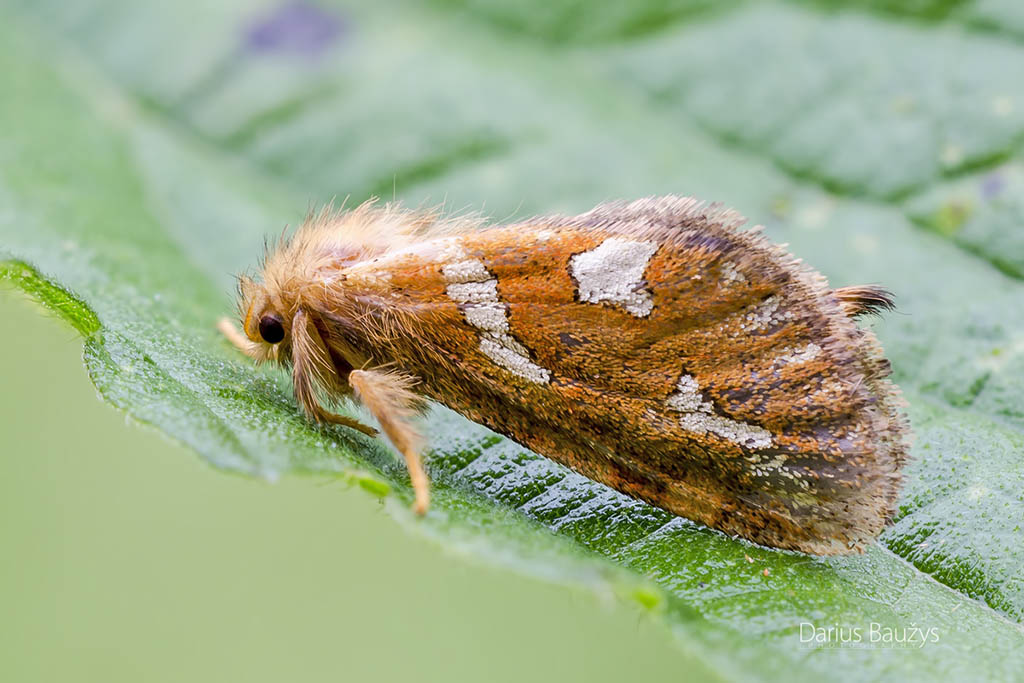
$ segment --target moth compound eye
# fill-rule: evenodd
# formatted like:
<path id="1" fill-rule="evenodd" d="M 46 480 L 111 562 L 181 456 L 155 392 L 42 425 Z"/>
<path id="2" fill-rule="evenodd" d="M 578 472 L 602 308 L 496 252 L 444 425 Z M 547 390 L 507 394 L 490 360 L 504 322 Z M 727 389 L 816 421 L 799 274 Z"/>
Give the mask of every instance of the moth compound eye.
<path id="1" fill-rule="evenodd" d="M 266 343 L 275 344 L 283 340 L 284 336 L 284 330 L 281 319 L 274 314 L 266 314 L 260 317 L 259 326 L 260 335 Z"/>

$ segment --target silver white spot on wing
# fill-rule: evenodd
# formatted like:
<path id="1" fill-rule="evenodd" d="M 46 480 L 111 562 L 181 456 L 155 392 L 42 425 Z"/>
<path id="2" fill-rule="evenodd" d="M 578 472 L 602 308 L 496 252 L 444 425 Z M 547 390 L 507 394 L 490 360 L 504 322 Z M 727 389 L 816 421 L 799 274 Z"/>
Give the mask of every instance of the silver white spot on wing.
<path id="1" fill-rule="evenodd" d="M 696 379 L 690 375 L 682 375 L 677 384 L 677 391 L 666 399 L 666 406 L 670 409 L 681 413 L 679 420 L 682 427 L 687 430 L 698 434 L 713 433 L 738 445 L 751 449 L 769 448 L 772 444 L 771 432 L 761 427 L 730 419 L 714 414 L 712 403 L 703 400 Z"/>
<path id="2" fill-rule="evenodd" d="M 480 341 L 480 350 L 499 366 L 534 383 L 543 384 L 550 382 L 550 375 L 549 371 L 533 363 L 525 354 L 526 350 L 508 335 L 493 337 L 482 337 Z"/>
<path id="3" fill-rule="evenodd" d="M 819 356 L 822 350 L 820 346 L 812 342 L 799 349 L 795 349 L 788 348 L 778 357 L 774 361 L 774 365 L 795 364 L 804 363 L 813 360 Z"/>
<path id="4" fill-rule="evenodd" d="M 442 272 L 445 278 L 448 283 L 464 283 L 481 282 L 486 280 L 490 277 L 483 263 L 477 260 L 464 260 L 453 263 L 448 263 L 442 266 Z"/>
<path id="5" fill-rule="evenodd" d="M 446 292 L 450 298 L 458 303 L 497 303 L 497 280 L 491 279 L 480 282 L 456 282 L 447 285 Z"/>
<path id="6" fill-rule="evenodd" d="M 495 334 L 503 334 L 509 332 L 509 327 L 505 307 L 499 303 L 489 302 L 477 305 L 464 307 L 464 314 L 467 321 L 476 328 Z"/>
<path id="7" fill-rule="evenodd" d="M 514 374 L 533 382 L 542 384 L 550 382 L 550 372 L 531 361 L 526 348 L 511 336 L 506 309 L 499 299 L 497 291 L 497 280 L 493 278 L 481 261 L 468 258 L 461 246 L 453 241 L 442 251 L 442 256 L 452 260 L 441 266 L 447 284 L 445 293 L 454 301 L 464 305 L 462 309 L 467 322 L 481 332 L 479 349 L 497 365 Z"/>
<path id="8" fill-rule="evenodd" d="M 748 281 L 744 274 L 739 270 L 735 263 L 726 261 L 722 265 L 720 271 L 722 280 L 725 285 L 734 284 L 732 283 L 746 284 Z"/>
<path id="9" fill-rule="evenodd" d="M 792 320 L 794 316 L 793 312 L 788 310 L 780 310 L 781 299 L 773 294 L 760 303 L 749 307 L 741 313 L 740 327 L 742 331 L 749 332 L 765 330 L 774 325 Z"/>
<path id="10" fill-rule="evenodd" d="M 648 263 L 658 247 L 654 241 L 636 241 L 620 238 L 609 238 L 592 250 L 574 255 L 570 262 L 571 273 L 577 283 L 580 301 L 592 303 L 608 302 L 622 307 L 634 317 L 643 317 L 649 315 L 653 307 L 652 294 L 643 287 L 643 275 Z"/>

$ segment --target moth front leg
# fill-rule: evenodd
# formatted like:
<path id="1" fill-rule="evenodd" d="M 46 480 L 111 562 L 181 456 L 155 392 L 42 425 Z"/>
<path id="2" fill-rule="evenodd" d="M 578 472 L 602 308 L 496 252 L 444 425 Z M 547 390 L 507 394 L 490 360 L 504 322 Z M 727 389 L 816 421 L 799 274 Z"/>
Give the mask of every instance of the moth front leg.
<path id="1" fill-rule="evenodd" d="M 315 386 L 326 387 L 334 393 L 340 393 L 341 382 L 333 373 L 329 360 L 329 353 L 323 340 L 306 312 L 301 310 L 294 316 L 292 326 L 292 378 L 295 397 L 306 414 L 316 422 L 336 424 L 355 429 L 370 436 L 377 436 L 377 430 L 349 417 L 333 413 L 321 407 Z"/>
<path id="2" fill-rule="evenodd" d="M 251 358 L 258 358 L 257 345 L 250 341 L 235 325 L 231 320 L 225 317 L 221 317 L 217 323 L 217 328 L 226 339 L 241 352 Z"/>
<path id="3" fill-rule="evenodd" d="M 414 421 L 420 411 L 422 399 L 410 390 L 416 380 L 402 373 L 376 370 L 353 370 L 349 376 L 349 382 L 363 404 L 374 416 L 393 445 L 404 457 L 409 471 L 415 496 L 414 511 L 420 515 L 426 514 L 429 504 L 429 481 L 423 468 L 420 456 L 423 438 Z"/>

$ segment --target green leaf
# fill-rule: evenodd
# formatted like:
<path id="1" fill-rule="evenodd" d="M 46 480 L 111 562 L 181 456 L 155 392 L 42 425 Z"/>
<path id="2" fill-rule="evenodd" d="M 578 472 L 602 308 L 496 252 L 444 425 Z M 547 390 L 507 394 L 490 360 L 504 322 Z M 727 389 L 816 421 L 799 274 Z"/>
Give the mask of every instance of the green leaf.
<path id="1" fill-rule="evenodd" d="M 991 2 L 923 2 L 908 6 L 877 2 L 768 4 L 687 2 L 505 4 L 496 2 L 306 6 L 256 12 L 248 2 L 152 3 L 96 0 L 68 5 L 44 0 L 4 5 L 0 16 L 0 208 L 0 272 L 60 312 L 85 335 L 85 363 L 105 399 L 190 446 L 220 468 L 271 478 L 293 471 L 340 477 L 384 499 L 397 521 L 449 548 L 553 580 L 615 594 L 661 616 L 683 646 L 727 679 L 846 677 L 1012 678 L 1024 665 L 1024 486 L 1024 255 L 1017 194 L 1024 112 L 1020 11 Z M 898 521 L 866 555 L 825 560 L 753 547 L 602 488 L 440 408 L 430 418 L 435 506 L 425 521 L 411 517 L 405 469 L 381 443 L 337 428 L 313 428 L 297 413 L 285 376 L 247 364 L 214 332 L 215 319 L 232 309 L 232 274 L 254 264 L 267 236 L 333 195 L 392 194 L 412 204 L 443 201 L 453 210 L 482 207 L 495 217 L 586 209 L 602 199 L 674 192 L 723 201 L 768 225 L 768 232 L 840 285 L 880 281 L 898 293 L 900 312 L 875 325 L 907 397 L 917 438 Z M 848 628 L 936 628 L 939 640 L 924 647 L 816 650 L 800 643 L 801 623 Z"/>

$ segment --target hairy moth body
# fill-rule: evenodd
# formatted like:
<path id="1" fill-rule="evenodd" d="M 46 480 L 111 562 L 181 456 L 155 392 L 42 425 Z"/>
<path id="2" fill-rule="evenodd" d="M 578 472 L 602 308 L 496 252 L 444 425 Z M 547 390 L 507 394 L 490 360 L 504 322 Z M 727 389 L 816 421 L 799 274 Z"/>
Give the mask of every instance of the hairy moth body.
<path id="1" fill-rule="evenodd" d="M 427 510 L 427 485 L 418 457 L 421 440 L 414 419 L 422 397 L 435 400 L 593 479 L 682 516 L 763 544 L 824 555 L 860 550 L 878 534 L 895 511 L 909 435 L 898 390 L 886 378 L 890 369 L 873 334 L 855 325 L 854 315 L 892 306 L 886 292 L 870 286 L 830 290 L 824 278 L 754 231 L 739 231 L 740 215 L 687 198 L 668 196 L 601 205 L 576 217 L 544 217 L 509 226 L 484 226 L 475 221 L 368 204 L 347 212 L 321 211 L 267 256 L 260 282 L 242 278 L 240 307 L 245 335 L 235 342 L 255 358 L 291 364 L 297 400 L 311 417 L 369 429 L 325 410 L 320 403 L 357 394 L 410 465 L 419 511 Z"/>

